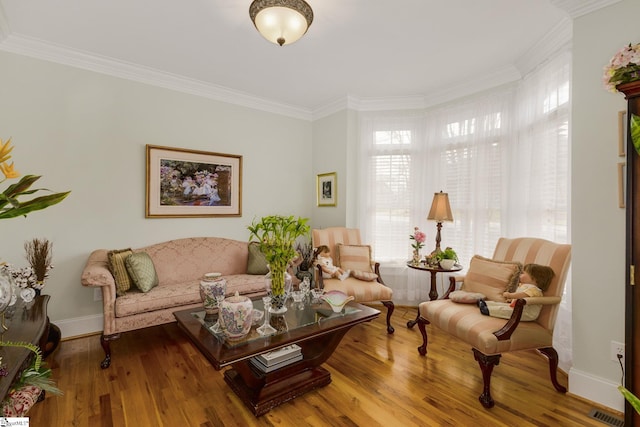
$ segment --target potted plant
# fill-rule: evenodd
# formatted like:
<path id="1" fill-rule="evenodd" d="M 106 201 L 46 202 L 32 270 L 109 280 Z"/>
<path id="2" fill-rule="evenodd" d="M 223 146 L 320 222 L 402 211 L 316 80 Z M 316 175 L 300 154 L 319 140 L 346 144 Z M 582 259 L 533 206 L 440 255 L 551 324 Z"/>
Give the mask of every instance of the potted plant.
<path id="1" fill-rule="evenodd" d="M 272 306 L 278 309 L 283 309 L 285 300 L 285 274 L 288 265 L 297 255 L 294 245 L 297 238 L 308 234 L 310 228 L 307 224 L 308 218 L 296 218 L 292 216 L 270 215 L 263 217 L 258 221 L 254 221 L 248 228 L 250 232 L 250 240 L 255 239 L 264 255 L 270 270 L 271 282 Z"/>
<path id="2" fill-rule="evenodd" d="M 34 194 L 39 191 L 48 191 L 42 188 L 32 189 L 31 186 L 42 177 L 34 175 L 25 175 L 16 183 L 8 186 L 0 195 L 0 219 L 7 219 L 26 215 L 31 212 L 44 209 L 60 202 L 66 198 L 70 192 L 55 193 L 32 198 L 26 201 L 19 201 L 18 198 Z M 10 165 L 8 161 L 12 157 L 10 153 L 14 149 L 11 145 L 11 138 L 4 142 L 0 138 L 0 171 L 4 177 L 0 182 L 1 183 L 9 179 L 15 179 L 21 176 L 14 168 L 14 161 Z"/>
<path id="3" fill-rule="evenodd" d="M 446 247 L 443 251 L 436 253 L 435 257 L 436 256 L 441 268 L 448 270 L 452 268 L 458 261 L 458 257 L 456 252 L 450 247 Z"/>

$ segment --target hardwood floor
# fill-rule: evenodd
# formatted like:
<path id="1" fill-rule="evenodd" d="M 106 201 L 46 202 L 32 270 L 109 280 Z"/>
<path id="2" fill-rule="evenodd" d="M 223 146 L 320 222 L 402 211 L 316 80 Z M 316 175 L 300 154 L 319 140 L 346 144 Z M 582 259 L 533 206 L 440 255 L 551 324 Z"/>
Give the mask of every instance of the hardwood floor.
<path id="1" fill-rule="evenodd" d="M 430 339 L 427 357 L 421 357 L 416 349 L 422 342 L 418 328 L 406 329 L 406 322 L 415 317 L 415 308 L 397 308 L 392 318 L 396 331 L 394 335 L 386 335 L 384 311 L 375 321 L 357 326 L 350 330 L 325 366 L 332 374 L 332 384 L 277 407 L 258 419 L 250 413 L 223 380 L 223 371 L 216 371 L 174 324 L 126 333 L 112 344 L 113 359 L 110 369 L 102 370 L 99 365 L 104 355 L 97 335 L 64 341 L 47 360 L 58 386 L 65 392 L 63 396 L 47 395 L 46 399 L 32 408 L 28 415 L 32 426 L 117 426 L 290 426 L 467 426 L 604 426 L 601 422 L 588 417 L 592 404 L 567 394 L 557 393 L 549 380 L 547 359 L 533 352 L 504 355 L 492 375 L 492 393 L 497 405 L 490 410 L 484 410 L 477 399 L 483 388 L 481 373 L 470 349 L 465 344 L 437 329 L 429 327 Z M 566 375 L 560 375 L 561 384 L 567 384 Z"/>

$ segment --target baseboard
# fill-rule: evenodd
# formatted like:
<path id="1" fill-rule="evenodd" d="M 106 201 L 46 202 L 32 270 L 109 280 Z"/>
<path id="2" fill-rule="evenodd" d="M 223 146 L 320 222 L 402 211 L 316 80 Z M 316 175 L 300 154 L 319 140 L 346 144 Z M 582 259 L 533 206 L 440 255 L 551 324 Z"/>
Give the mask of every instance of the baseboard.
<path id="1" fill-rule="evenodd" d="M 624 398 L 617 388 L 619 384 L 600 378 L 579 370 L 571 368 L 569 372 L 569 390 L 571 394 L 578 396 L 589 401 L 595 402 L 599 404 L 619 412 L 624 412 Z"/>
<path id="2" fill-rule="evenodd" d="M 55 324 L 60 328 L 62 335 L 62 339 L 67 339 L 81 336 L 94 334 L 103 331 L 103 315 L 94 315 L 90 316 L 59 320 L 51 320 L 51 322 Z"/>

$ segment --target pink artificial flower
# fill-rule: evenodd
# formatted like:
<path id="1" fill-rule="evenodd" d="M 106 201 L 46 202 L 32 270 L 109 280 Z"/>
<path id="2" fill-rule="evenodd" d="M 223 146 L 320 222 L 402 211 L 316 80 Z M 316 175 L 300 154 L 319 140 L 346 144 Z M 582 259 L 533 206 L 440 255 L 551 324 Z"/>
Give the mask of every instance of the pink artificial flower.
<path id="1" fill-rule="evenodd" d="M 602 79 L 605 87 L 608 91 L 617 92 L 616 86 L 623 83 L 627 83 L 633 81 L 640 80 L 640 43 L 634 45 L 630 44 L 619 51 L 613 56 L 608 65 L 604 67 L 604 71 Z"/>
<path id="2" fill-rule="evenodd" d="M 418 227 L 414 227 L 414 234 L 410 235 L 410 239 L 416 241 L 412 245 L 413 248 L 418 250 L 421 249 L 426 239 L 426 235 L 425 233 L 420 231 Z"/>

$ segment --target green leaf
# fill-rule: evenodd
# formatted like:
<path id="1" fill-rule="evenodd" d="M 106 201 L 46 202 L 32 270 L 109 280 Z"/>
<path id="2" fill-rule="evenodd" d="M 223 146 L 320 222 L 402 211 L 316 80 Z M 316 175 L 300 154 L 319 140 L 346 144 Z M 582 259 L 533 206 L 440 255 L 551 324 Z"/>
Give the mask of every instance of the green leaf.
<path id="1" fill-rule="evenodd" d="M 640 414 L 640 401 L 637 397 L 624 387 L 621 384 L 618 388 L 618 389 L 629 403 L 631 404 L 638 414 Z"/>
<path id="2" fill-rule="evenodd" d="M 632 113 L 630 121 L 630 132 L 632 141 L 637 153 L 640 155 L 640 117 Z"/>
<path id="3" fill-rule="evenodd" d="M 44 209 L 60 202 L 66 198 L 70 192 L 65 192 L 61 193 L 55 193 L 50 195 L 38 197 L 28 201 L 19 203 L 19 205 L 4 209 L 5 210 L 0 210 L 0 219 L 4 219 L 13 218 L 19 216 L 25 216 L 31 212 Z"/>
<path id="4" fill-rule="evenodd" d="M 18 183 L 11 185 L 2 193 L 8 197 L 10 197 L 22 194 L 27 190 L 28 190 L 31 185 L 40 178 L 40 176 L 30 175 L 24 175 Z"/>

